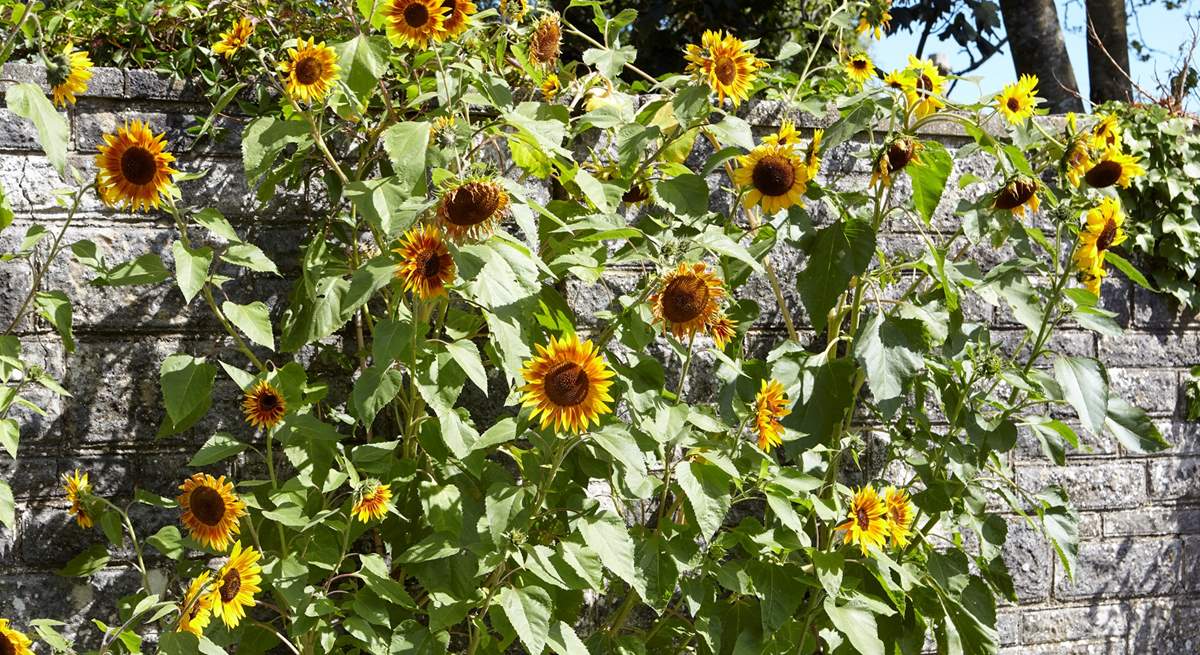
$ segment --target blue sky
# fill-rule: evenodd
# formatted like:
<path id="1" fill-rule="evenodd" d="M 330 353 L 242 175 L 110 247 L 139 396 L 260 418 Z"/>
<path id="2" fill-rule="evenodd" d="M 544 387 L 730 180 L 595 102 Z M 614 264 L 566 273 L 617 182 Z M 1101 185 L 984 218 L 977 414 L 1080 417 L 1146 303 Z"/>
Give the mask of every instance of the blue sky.
<path id="1" fill-rule="evenodd" d="M 1167 11 L 1158 3 L 1138 10 L 1136 18 L 1130 15 L 1129 38 L 1147 43 L 1154 51 L 1149 62 L 1140 62 L 1131 54 L 1131 76 L 1139 85 L 1152 92 L 1157 90 L 1156 77 L 1165 83 L 1174 64 L 1191 40 L 1191 31 L 1184 18 L 1185 14 L 1195 14 L 1200 8 L 1200 0 L 1188 0 L 1181 10 Z M 1064 22 L 1064 36 L 1074 71 L 1086 104 L 1088 81 L 1084 8 L 1082 0 L 1056 0 L 1060 22 Z M 974 100 L 980 93 L 991 94 L 1016 79 L 1010 51 L 1006 46 L 982 66 L 968 75 L 983 77 L 979 87 L 966 80 L 959 82 L 951 97 L 960 100 Z M 877 66 L 885 71 L 905 66 L 908 54 L 915 51 L 919 35 L 901 30 L 871 45 L 870 53 Z M 961 68 L 969 62 L 969 58 L 953 40 L 941 41 L 932 36 L 924 49 L 927 56 L 943 53 L 948 56 L 952 67 Z"/>

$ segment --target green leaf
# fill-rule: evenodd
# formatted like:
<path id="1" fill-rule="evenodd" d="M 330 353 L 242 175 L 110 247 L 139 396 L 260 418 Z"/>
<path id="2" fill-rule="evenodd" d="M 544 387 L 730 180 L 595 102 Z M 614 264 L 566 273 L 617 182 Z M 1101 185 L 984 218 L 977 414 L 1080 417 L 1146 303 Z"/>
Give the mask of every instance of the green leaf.
<path id="1" fill-rule="evenodd" d="M 1105 427 L 1109 433 L 1116 437 L 1123 447 L 1132 452 L 1145 454 L 1159 452 L 1170 448 L 1171 444 L 1165 440 L 1155 424 L 1145 412 L 1118 397 L 1109 395 L 1107 413 L 1105 420 Z"/>
<path id="2" fill-rule="evenodd" d="M 1153 286 L 1141 272 L 1128 261 L 1110 250 L 1104 252 L 1106 262 L 1110 263 L 1129 279 L 1140 286 L 1151 291 L 1157 291 Z"/>
<path id="3" fill-rule="evenodd" d="M 396 396 L 403 386 L 404 377 L 401 372 L 386 364 L 368 367 L 354 384 L 351 398 L 357 415 L 364 425 L 370 425 L 379 411 L 388 405 Z"/>
<path id="4" fill-rule="evenodd" d="M 854 342 L 854 355 L 866 372 L 872 395 L 884 414 L 885 418 L 892 416 L 898 410 L 904 391 L 904 383 L 924 370 L 923 352 L 927 350 L 929 340 L 924 325 L 920 320 L 895 317 L 877 313 L 872 315 L 863 326 L 860 335 Z"/>
<path id="5" fill-rule="evenodd" d="M 576 172 L 573 180 L 577 184 L 584 195 L 601 213 L 606 213 L 610 211 L 609 201 L 603 184 L 586 170 L 580 167 Z"/>
<path id="6" fill-rule="evenodd" d="M 914 206 L 926 225 L 930 225 L 933 214 L 940 200 L 953 166 L 953 159 L 941 143 L 935 141 L 925 142 L 918 159 L 908 169 L 912 181 Z"/>
<path id="7" fill-rule="evenodd" d="M 388 58 L 391 51 L 391 47 L 386 37 L 380 36 L 369 37 L 361 34 L 350 40 L 334 46 L 339 56 L 339 66 L 341 70 L 341 79 L 345 80 L 347 85 L 359 98 L 363 98 L 369 94 L 388 69 Z"/>
<path id="8" fill-rule="evenodd" d="M 486 373 L 481 360 L 477 346 L 469 340 L 460 340 L 445 344 L 446 348 L 454 360 L 465 373 L 475 386 L 483 392 L 486 397 L 488 393 L 488 382 Z"/>
<path id="9" fill-rule="evenodd" d="M 843 419 L 852 397 L 853 379 L 858 370 L 854 360 L 848 357 L 826 361 L 820 360 L 802 369 L 802 379 L 804 383 L 804 395 L 794 407 L 792 412 L 781 420 L 783 425 L 809 437 L 824 439 L 838 422 Z"/>
<path id="10" fill-rule="evenodd" d="M 38 133 L 39 141 L 48 159 L 61 177 L 66 175 L 66 156 L 70 134 L 68 122 L 55 108 L 38 85 L 30 83 L 21 83 L 10 86 L 5 93 L 8 109 L 14 113 L 32 121 Z"/>
<path id="11" fill-rule="evenodd" d="M 260 117 L 251 121 L 243 131 L 241 143 L 243 162 L 247 179 L 252 182 L 269 171 L 274 164 L 275 158 L 288 146 L 294 144 L 310 145 L 310 130 L 306 121 L 299 117 L 286 120 L 269 117 Z"/>
<path id="12" fill-rule="evenodd" d="M 225 433 L 216 433 L 206 441 L 188 463 L 188 467 L 204 467 L 237 455 L 247 449 L 248 445 L 237 440 Z"/>
<path id="13" fill-rule="evenodd" d="M 499 238 L 493 238 L 484 243 L 467 245 L 459 249 L 455 257 L 460 277 L 466 281 L 466 289 L 472 297 L 486 308 L 495 309 L 518 303 L 539 293 L 541 289 L 537 265 L 530 253 L 524 246 Z"/>
<path id="14" fill-rule="evenodd" d="M 68 353 L 75 351 L 75 343 L 73 339 L 72 320 L 72 305 L 70 300 L 63 291 L 54 290 L 52 291 L 40 291 L 35 294 L 35 303 L 41 316 L 53 326 L 59 334 Z"/>
<path id="15" fill-rule="evenodd" d="M 0 231 L 2 231 L 11 225 L 15 217 L 14 213 L 7 195 L 2 186 L 0 186 Z"/>
<path id="16" fill-rule="evenodd" d="M 711 111 L 710 90 L 706 85 L 698 84 L 691 84 L 678 91 L 672 99 L 672 108 L 677 120 L 685 124 L 692 124 L 695 119 L 708 115 Z"/>
<path id="17" fill-rule="evenodd" d="M 200 408 L 206 410 L 211 403 L 211 392 L 217 368 L 203 359 L 184 354 L 175 354 L 166 358 L 160 368 L 160 382 L 166 410 L 171 420 L 178 423 L 188 418 Z"/>
<path id="18" fill-rule="evenodd" d="M 229 246 L 221 256 L 222 260 L 233 265 L 243 267 L 256 272 L 267 272 L 279 275 L 279 271 L 276 265 L 258 246 L 247 243 L 236 243 Z"/>
<path id="19" fill-rule="evenodd" d="M 498 482 L 489 487 L 485 500 L 485 514 L 494 544 L 498 547 L 503 547 L 506 543 L 504 536 L 512 524 L 513 519 L 523 510 L 526 493 L 524 488 Z"/>
<path id="20" fill-rule="evenodd" d="M 88 577 L 105 567 L 110 559 L 107 548 L 104 544 L 95 544 L 72 559 L 63 567 L 55 572 L 59 575 L 65 577 Z"/>
<path id="21" fill-rule="evenodd" d="M 543 652 L 549 633 L 552 600 L 546 590 L 535 586 L 529 586 L 521 588 L 506 587 L 501 590 L 499 600 L 504 613 L 531 655 L 539 655 Z"/>
<path id="22" fill-rule="evenodd" d="M 0 443 L 9 454 L 11 458 L 16 459 L 17 455 L 20 435 L 19 423 L 13 418 L 0 419 Z"/>
<path id="23" fill-rule="evenodd" d="M 756 594 L 761 600 L 761 612 L 764 630 L 773 632 L 792 619 L 809 589 L 805 584 L 804 576 L 796 565 L 769 563 L 752 560 L 746 570 L 752 580 Z"/>
<path id="24" fill-rule="evenodd" d="M 411 194 L 425 182 L 426 158 L 430 134 L 430 124 L 426 122 L 401 122 L 391 126 L 382 133 L 381 142 L 391 162 L 398 186 L 404 193 Z"/>
<path id="25" fill-rule="evenodd" d="M 550 627 L 546 642 L 550 649 L 558 655 L 590 655 L 590 651 L 580 639 L 573 628 L 568 624 L 561 621 L 556 621 Z"/>
<path id="26" fill-rule="evenodd" d="M 13 494 L 9 485 L 6 481 L 0 480 L 0 522 L 10 530 L 14 530 L 16 526 L 15 521 L 15 502 Z"/>
<path id="27" fill-rule="evenodd" d="M 832 598 L 839 598 L 843 578 L 844 556 L 838 552 L 828 552 L 812 549 L 810 553 L 818 580 L 828 596 Z"/>
<path id="28" fill-rule="evenodd" d="M 860 655 L 885 655 L 884 643 L 878 637 L 879 632 L 874 614 L 864 609 L 849 605 L 838 607 L 833 597 L 827 597 L 824 602 L 825 611 L 835 629 L 842 633 Z"/>
<path id="29" fill-rule="evenodd" d="M 358 309 L 364 305 L 381 289 L 393 280 L 398 266 L 390 257 L 382 255 L 370 260 L 353 273 L 349 287 L 342 298 L 340 311 L 343 322 L 349 320 Z"/>
<path id="30" fill-rule="evenodd" d="M 204 227 L 212 234 L 231 242 L 240 242 L 240 238 L 232 226 L 220 211 L 212 208 L 206 208 L 195 213 L 192 217 L 197 223 Z"/>
<path id="31" fill-rule="evenodd" d="M 274 351 L 275 345 L 269 313 L 269 309 L 262 301 L 256 301 L 247 305 L 241 305 L 226 300 L 222 305 L 222 310 L 226 317 L 252 341 Z"/>
<path id="32" fill-rule="evenodd" d="M 808 258 L 797 279 L 797 288 L 815 330 L 824 330 L 829 310 L 833 308 L 838 298 L 848 287 L 851 278 L 865 271 L 875 250 L 876 236 L 869 223 L 864 220 L 850 218 L 841 220 L 818 231 L 806 250 Z"/>
<path id="33" fill-rule="evenodd" d="M 1041 520 L 1044 533 L 1052 542 L 1067 574 L 1073 580 L 1078 555 L 1079 533 L 1079 514 L 1070 506 L 1064 489 L 1052 484 L 1036 494 L 1040 504 L 1036 509 Z"/>
<path id="34" fill-rule="evenodd" d="M 397 177 L 382 178 L 351 182 L 345 186 L 345 195 L 369 223 L 389 237 L 396 237 L 413 225 L 418 214 L 425 209 L 425 204 L 421 198 L 410 198 L 410 192 L 406 187 L 402 187 Z"/>
<path id="35" fill-rule="evenodd" d="M 149 284 L 156 284 L 170 278 L 170 273 L 163 264 L 159 255 L 151 253 L 140 256 L 133 260 L 119 265 L 91 283 L 98 286 L 123 286 Z"/>
<path id="36" fill-rule="evenodd" d="M 707 539 L 711 538 L 721 526 L 731 505 L 730 482 L 728 475 L 711 463 L 686 460 L 676 466 L 675 471 L 677 480 L 693 512 L 697 526 L 700 528 L 701 536 Z"/>
<path id="37" fill-rule="evenodd" d="M 318 279 L 313 287 L 311 297 L 306 294 L 303 286 L 299 286 L 293 293 L 291 306 L 285 311 L 281 324 L 281 348 L 285 351 L 294 351 L 310 342 L 330 336 L 348 320 L 341 315 L 342 300 L 350 286 L 349 281 L 339 276 L 334 275 Z"/>
<path id="38" fill-rule="evenodd" d="M 186 246 L 180 241 L 175 241 L 172 245 L 172 251 L 174 258 L 177 284 L 183 295 L 185 303 L 189 303 L 203 288 L 208 276 L 213 257 L 212 248 L 207 246 L 193 249 Z"/>
<path id="39" fill-rule="evenodd" d="M 430 535 L 411 547 L 395 560 L 397 563 L 406 564 L 439 560 L 458 553 L 460 549 L 456 544 L 457 539 L 455 535 L 443 532 L 438 532 Z"/>
<path id="40" fill-rule="evenodd" d="M 1062 388 L 1064 397 L 1076 411 L 1081 423 L 1098 435 L 1104 427 L 1109 405 L 1109 393 L 1107 376 L 1100 361 L 1090 358 L 1059 356 L 1054 363 L 1054 377 Z"/>
<path id="41" fill-rule="evenodd" d="M 175 526 L 169 525 L 161 528 L 158 532 L 146 539 L 146 543 L 152 546 L 165 556 L 171 559 L 178 560 L 183 556 L 186 550 L 180 530 Z"/>
<path id="42" fill-rule="evenodd" d="M 596 552 L 605 568 L 630 585 L 642 596 L 646 595 L 645 582 L 640 575 L 635 564 L 635 545 L 622 519 L 610 510 L 598 509 L 574 520 L 574 525 L 590 548 Z"/>
<path id="43" fill-rule="evenodd" d="M 700 216 L 707 212 L 709 204 L 709 190 L 707 184 L 703 178 L 693 173 L 685 173 L 675 177 L 657 182 L 655 186 L 659 199 L 667 209 L 678 215 L 685 216 Z"/>
<path id="44" fill-rule="evenodd" d="M 636 50 L 628 45 L 618 48 L 590 48 L 584 51 L 582 58 L 585 63 L 595 68 L 605 77 L 609 79 L 615 79 L 620 76 L 626 64 L 631 63 L 636 59 Z"/>

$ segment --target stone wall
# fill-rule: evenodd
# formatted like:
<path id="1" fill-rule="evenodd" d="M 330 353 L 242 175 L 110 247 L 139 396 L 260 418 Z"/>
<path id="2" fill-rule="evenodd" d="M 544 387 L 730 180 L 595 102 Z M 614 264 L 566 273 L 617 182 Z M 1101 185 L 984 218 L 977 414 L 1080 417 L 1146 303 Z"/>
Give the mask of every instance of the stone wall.
<path id="1" fill-rule="evenodd" d="M 1115 277 L 1104 287 L 1104 306 L 1117 313 L 1128 333 L 1116 339 L 1068 329 L 1057 337 L 1058 349 L 1104 360 L 1116 391 L 1152 413 L 1175 448 L 1158 456 L 1132 456 L 1111 440 L 1091 440 L 1062 467 L 1052 466 L 1028 440 L 1015 451 L 1018 479 L 1032 488 L 1055 481 L 1067 488 L 1081 513 L 1081 541 L 1077 579 L 1070 582 L 1049 546 L 1037 535 L 1013 521 L 1007 548 L 1022 605 L 1002 609 L 999 629 L 1007 653 L 1200 653 L 1200 426 L 1183 421 L 1182 375 L 1200 360 L 1200 324 L 1166 302 Z M 64 256 L 48 273 L 48 288 L 64 289 L 74 302 L 77 351 L 68 354 L 48 326 L 34 319 L 19 326 L 23 344 L 72 392 L 72 398 L 41 397 L 47 416 L 24 414 L 19 461 L 0 456 L 0 471 L 18 496 L 18 530 L 0 532 L 0 615 L 23 625 L 30 618 L 50 616 L 76 628 L 87 618 L 113 619 L 116 597 L 137 587 L 136 574 L 118 557 L 88 583 L 57 577 L 53 571 L 89 545 L 104 539 L 98 530 L 81 531 L 66 514 L 58 476 L 79 466 L 90 471 L 99 494 L 130 499 L 137 488 L 172 496 L 193 451 L 215 430 L 245 433 L 236 409 L 238 391 L 220 375 L 213 411 L 203 423 L 179 438 L 155 439 L 161 412 L 157 369 L 164 356 L 177 351 L 220 355 L 231 348 L 199 301 L 186 308 L 173 284 L 112 289 L 87 286 L 90 272 Z M 184 170 L 208 169 L 206 178 L 182 185 L 186 203 L 219 207 L 250 240 L 271 251 L 286 275 L 297 265 L 294 249 L 311 209 L 304 193 L 285 194 L 265 208 L 257 207 L 242 178 L 235 122 L 224 139 L 194 147 L 187 130 L 202 121 L 208 107 L 185 87 L 147 72 L 97 69 L 90 90 L 68 114 L 72 132 L 71 162 L 91 176 L 99 136 L 127 118 L 142 118 L 164 131 Z M 59 229 L 67 216 L 51 192 L 62 184 L 37 147 L 31 125 L 0 108 L 0 180 L 18 217 L 0 236 L 0 250 L 12 251 L 31 223 Z M 65 234 L 68 242 L 90 238 L 112 264 L 151 251 L 162 254 L 169 267 L 174 228 L 161 217 L 113 213 L 90 197 Z M 614 270 L 600 286 L 567 285 L 582 327 L 621 291 L 635 284 L 642 270 Z M 29 286 L 29 268 L 22 263 L 0 264 L 0 324 L 7 325 Z M 864 185 L 869 175 L 866 162 L 844 146 L 825 156 L 828 184 Z M 288 284 L 279 277 L 231 272 L 241 278 L 226 286 L 232 294 L 265 299 L 278 309 Z M 808 324 L 789 284 L 803 257 L 781 246 L 774 257 L 798 326 Z M 780 315 L 767 310 L 749 335 L 752 348 L 768 349 L 784 335 Z M 1021 329 L 1009 316 L 980 305 L 976 317 L 990 321 L 1001 341 L 1016 345 Z M 177 513 L 138 507 L 133 514 L 144 535 L 175 522 Z M 780 106 L 756 102 L 745 115 L 763 133 L 779 122 Z M 915 247 L 919 237 L 904 224 L 895 224 L 879 243 L 891 250 Z M 954 178 L 934 222 L 940 230 L 953 225 Z M 43 81 L 41 69 L 10 64 L 2 77 Z M 765 280 L 752 279 L 743 291 L 774 307 Z M 989 164 L 969 158 L 957 167 L 987 175 Z M 960 133 L 927 134 L 953 147 L 966 141 Z M 1004 261 L 1006 253 L 979 251 L 983 264 Z M 699 358 L 695 381 L 712 361 Z"/>

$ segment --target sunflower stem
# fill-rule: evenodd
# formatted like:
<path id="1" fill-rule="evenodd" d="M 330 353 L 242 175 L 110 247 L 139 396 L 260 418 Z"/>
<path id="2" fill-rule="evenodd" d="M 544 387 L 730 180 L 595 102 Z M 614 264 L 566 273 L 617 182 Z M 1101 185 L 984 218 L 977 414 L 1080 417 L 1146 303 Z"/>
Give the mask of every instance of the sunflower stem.
<path id="1" fill-rule="evenodd" d="M 34 269 L 29 291 L 26 295 L 5 332 L 6 335 L 11 334 L 23 318 L 30 303 L 35 296 L 50 265 L 59 253 L 62 239 L 70 225 L 77 211 L 84 193 L 93 188 L 95 184 L 90 184 L 79 189 L 74 196 L 72 206 L 63 225 L 55 237 L 47 256 L 44 266 L 30 266 Z"/>

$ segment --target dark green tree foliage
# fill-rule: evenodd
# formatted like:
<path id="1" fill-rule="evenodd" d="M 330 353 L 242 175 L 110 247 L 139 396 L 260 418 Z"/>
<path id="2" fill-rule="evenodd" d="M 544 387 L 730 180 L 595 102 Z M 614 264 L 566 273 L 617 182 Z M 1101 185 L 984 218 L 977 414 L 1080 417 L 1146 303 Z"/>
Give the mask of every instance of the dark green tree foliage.
<path id="1" fill-rule="evenodd" d="M 928 54 L 925 50 L 930 36 L 945 40 L 953 39 L 969 56 L 970 62 L 953 73 L 964 74 L 974 70 L 1003 47 L 1007 41 L 1004 31 L 998 4 L 992 0 L 900 0 L 891 9 L 893 30 L 904 30 L 919 35 L 914 54 L 921 58 Z"/>

